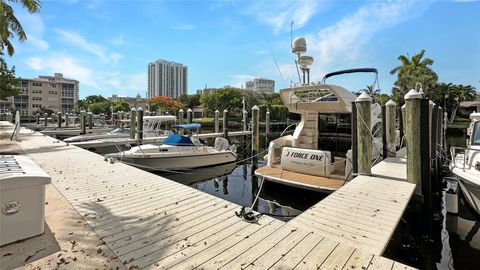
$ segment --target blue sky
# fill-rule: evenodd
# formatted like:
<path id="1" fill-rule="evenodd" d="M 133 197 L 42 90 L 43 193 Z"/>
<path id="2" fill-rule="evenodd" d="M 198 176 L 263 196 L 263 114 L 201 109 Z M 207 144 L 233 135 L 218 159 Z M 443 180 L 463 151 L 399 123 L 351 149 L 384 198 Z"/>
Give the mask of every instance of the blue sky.
<path id="1" fill-rule="evenodd" d="M 381 89 L 389 94 L 396 76 L 389 75 L 389 71 L 400 63 L 396 58 L 401 54 L 413 55 L 423 49 L 435 62 L 432 68 L 438 73 L 440 82 L 451 82 L 457 84 L 471 84 L 480 90 L 480 1 L 254 1 L 73 1 L 44 1 L 41 13 L 31 16 L 14 4 L 16 13 L 28 35 L 28 41 L 21 44 L 15 42 L 16 54 L 12 57 L 6 57 L 7 63 L 16 66 L 17 76 L 28 78 L 60 72 L 66 76 L 80 81 L 80 97 L 95 94 L 107 96 L 114 94 L 135 96 L 139 92 L 143 97 L 146 91 L 147 64 L 159 58 L 186 64 L 189 69 L 189 94 L 205 87 L 239 86 L 255 76 L 275 79 L 277 91 L 298 80 L 293 55 L 290 51 L 290 21 L 295 20 L 293 37 L 302 36 L 307 39 L 308 54 L 314 57 L 311 75 L 313 81 L 320 80 L 325 73 L 335 70 L 360 67 L 374 67 L 378 69 Z M 340 84 L 353 92 L 373 82 L 373 76 L 366 74 L 333 78 L 331 83 Z M 273 56 L 277 61 L 280 73 L 277 68 Z"/>

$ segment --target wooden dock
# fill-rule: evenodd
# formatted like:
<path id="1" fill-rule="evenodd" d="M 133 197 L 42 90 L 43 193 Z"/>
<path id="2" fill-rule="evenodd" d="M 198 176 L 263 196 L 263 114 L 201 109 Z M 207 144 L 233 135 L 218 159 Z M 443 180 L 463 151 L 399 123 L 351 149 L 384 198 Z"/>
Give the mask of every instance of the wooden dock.
<path id="1" fill-rule="evenodd" d="M 368 177 L 357 177 L 298 217 L 286 223 L 264 215 L 256 224 L 244 222 L 233 213 L 241 208 L 234 204 L 153 174 L 119 163 L 110 164 L 105 162 L 101 156 L 43 135 L 22 129 L 19 147 L 52 177 L 52 183 L 124 265 L 126 269 L 344 269 L 412 269 L 380 255 L 388 242 L 415 187 L 405 182 Z M 76 268 L 74 262 L 67 267 Z"/>

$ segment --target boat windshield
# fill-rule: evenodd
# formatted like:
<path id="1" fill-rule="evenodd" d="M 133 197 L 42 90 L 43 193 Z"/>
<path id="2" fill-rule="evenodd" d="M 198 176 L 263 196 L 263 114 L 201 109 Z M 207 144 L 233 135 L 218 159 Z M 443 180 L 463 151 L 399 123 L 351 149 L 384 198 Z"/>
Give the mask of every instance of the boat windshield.
<path id="1" fill-rule="evenodd" d="M 480 145 L 480 121 L 476 121 L 474 125 L 474 127 L 472 135 L 472 145 Z"/>
<path id="2" fill-rule="evenodd" d="M 129 129 L 123 128 L 124 129 L 120 128 L 116 128 L 112 130 L 109 132 L 112 134 L 129 133 L 130 132 Z"/>
<path id="3" fill-rule="evenodd" d="M 184 136 L 177 134 L 171 134 L 164 140 L 163 144 L 165 145 L 180 146 L 193 146 L 194 144 L 190 138 L 186 136 Z"/>

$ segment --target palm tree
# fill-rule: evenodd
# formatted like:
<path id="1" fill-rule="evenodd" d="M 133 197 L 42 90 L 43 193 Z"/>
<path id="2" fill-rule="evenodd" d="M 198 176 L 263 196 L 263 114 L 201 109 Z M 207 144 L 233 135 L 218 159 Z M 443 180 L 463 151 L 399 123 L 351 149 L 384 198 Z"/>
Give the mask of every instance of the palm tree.
<path id="1" fill-rule="evenodd" d="M 463 101 L 468 101 L 473 100 L 475 99 L 477 94 L 476 91 L 475 87 L 474 87 L 470 85 L 465 86 L 463 85 L 457 85 L 451 88 L 454 88 L 446 93 L 446 99 L 448 99 L 453 102 L 453 106 L 449 121 L 450 125 L 453 121 L 455 117 L 460 104 Z"/>
<path id="2" fill-rule="evenodd" d="M 435 62 L 429 58 L 423 58 L 425 54 L 425 49 L 410 58 L 404 55 L 400 55 L 398 59 L 402 64 L 389 71 L 391 75 L 397 74 L 397 79 L 391 92 L 398 98 L 396 99 L 403 101 L 403 97 L 409 89 L 413 89 L 418 82 L 422 84 L 424 92 L 426 93 L 427 97 L 430 95 L 430 90 L 434 88 L 438 78 L 437 74 L 429 67 Z"/>
<path id="3" fill-rule="evenodd" d="M 367 85 L 366 88 L 362 89 L 359 92 L 358 90 L 359 95 L 361 92 L 365 92 L 366 93 L 374 99 L 377 95 L 378 96 L 381 90 L 379 89 L 374 90 L 374 86 L 372 85 Z"/>
<path id="4" fill-rule="evenodd" d="M 27 38 L 26 34 L 17 18 L 15 16 L 12 7 L 6 2 L 19 3 L 31 14 L 39 12 L 41 7 L 41 3 L 40 0 L 0 0 L 0 43 L 1 51 L 2 55 L 6 46 L 8 55 L 11 56 L 14 54 L 14 49 L 10 39 L 16 35 L 20 42 L 24 42 Z"/>

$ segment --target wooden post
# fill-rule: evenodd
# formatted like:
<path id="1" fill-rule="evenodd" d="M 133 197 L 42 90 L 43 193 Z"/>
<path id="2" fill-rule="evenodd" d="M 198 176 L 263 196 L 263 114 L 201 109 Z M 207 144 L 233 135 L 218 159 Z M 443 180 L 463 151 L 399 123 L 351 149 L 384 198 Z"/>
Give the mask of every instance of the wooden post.
<path id="1" fill-rule="evenodd" d="M 416 140 L 420 141 L 420 155 L 416 157 L 416 161 L 420 164 L 421 192 L 423 201 L 423 205 L 424 213 L 422 214 L 424 226 L 426 232 L 430 232 L 432 217 L 432 208 L 433 210 L 432 198 L 431 166 L 430 145 L 431 144 L 430 137 L 431 132 L 428 123 L 431 118 L 430 114 L 429 103 L 429 99 L 420 99 L 420 137 Z M 408 166 L 407 168 L 407 177 L 408 175 Z M 407 166 L 409 165 L 407 162 Z"/>
<path id="2" fill-rule="evenodd" d="M 406 116 L 406 104 L 404 104 L 401 108 L 402 119 L 403 121 L 402 123 L 403 127 L 403 131 L 406 136 L 407 131 Z M 405 135 L 404 142 L 404 147 L 406 144 L 405 145 L 406 137 Z"/>
<path id="3" fill-rule="evenodd" d="M 405 128 L 403 118 L 402 110 L 400 107 L 398 115 L 399 119 L 399 127 L 400 139 L 400 143 L 401 145 L 405 134 L 404 132 Z M 403 147 L 403 145 L 398 146 L 401 147 Z"/>
<path id="4" fill-rule="evenodd" d="M 193 116 L 193 112 L 192 109 L 189 108 L 187 111 L 187 122 L 188 124 L 192 123 Z"/>
<path id="5" fill-rule="evenodd" d="M 372 148 L 371 121 L 371 103 L 372 99 L 367 93 L 363 92 L 355 101 L 357 109 L 357 132 L 358 166 L 358 173 L 362 175 L 371 175 Z"/>
<path id="6" fill-rule="evenodd" d="M 57 114 L 57 127 L 60 128 L 61 128 L 62 122 L 62 114 L 63 113 L 59 112 Z"/>
<path id="7" fill-rule="evenodd" d="M 37 113 L 36 116 L 36 125 L 39 125 L 40 117 L 39 113 Z"/>
<path id="8" fill-rule="evenodd" d="M 140 107 L 139 107 L 136 112 L 137 114 L 137 140 L 143 140 L 143 120 L 144 112 L 142 108 Z"/>
<path id="9" fill-rule="evenodd" d="M 266 113 L 265 128 L 265 135 L 268 139 L 268 137 L 270 130 L 270 113 L 268 109 Z"/>
<path id="10" fill-rule="evenodd" d="M 179 121 L 179 124 L 183 124 L 184 112 L 182 108 L 181 110 L 180 108 L 178 117 Z"/>
<path id="11" fill-rule="evenodd" d="M 215 133 L 219 133 L 219 112 L 217 109 L 214 114 L 214 131 Z"/>
<path id="12" fill-rule="evenodd" d="M 228 139 L 228 111 L 226 108 L 223 112 L 223 127 L 222 125 L 223 131 L 223 137 L 227 139 Z"/>
<path id="13" fill-rule="evenodd" d="M 150 116 L 151 114 L 152 113 L 148 110 L 145 110 L 144 112 L 144 116 Z"/>
<path id="14" fill-rule="evenodd" d="M 47 126 L 48 124 L 48 115 L 46 112 L 44 115 L 44 126 Z"/>
<path id="15" fill-rule="evenodd" d="M 91 112 L 89 112 L 87 113 L 88 117 L 88 125 L 89 129 L 92 129 L 93 127 L 93 113 Z"/>
<path id="16" fill-rule="evenodd" d="M 381 108 L 381 117 L 382 135 L 382 159 L 386 159 L 388 155 L 388 154 L 387 135 L 386 136 L 387 131 L 386 112 L 386 106 L 382 105 Z"/>
<path id="17" fill-rule="evenodd" d="M 136 111 L 135 107 L 133 107 L 131 108 L 130 117 L 130 139 L 135 139 L 136 133 Z"/>
<path id="18" fill-rule="evenodd" d="M 405 117 L 404 121 L 406 125 L 407 153 L 407 181 L 416 185 L 415 191 L 417 195 L 421 195 L 422 185 L 421 173 L 422 173 L 421 167 L 422 163 L 419 159 L 422 153 L 421 152 L 420 131 L 422 124 L 420 120 L 421 100 L 421 95 L 416 91 L 412 89 L 405 96 Z"/>
<path id="19" fill-rule="evenodd" d="M 387 147 L 388 153 L 387 151 L 387 156 L 391 157 L 395 157 L 396 155 L 396 127 L 395 123 L 396 119 L 396 103 L 391 100 L 390 100 L 385 104 L 386 110 L 386 137 Z"/>
<path id="20" fill-rule="evenodd" d="M 252 110 L 252 156 L 254 156 L 253 160 L 252 160 L 256 165 L 257 159 L 256 154 L 257 156 L 259 149 L 259 108 L 256 104 L 251 110 Z"/>
<path id="21" fill-rule="evenodd" d="M 245 109 L 242 113 L 243 115 L 243 120 L 242 118 L 243 126 L 243 131 L 246 131 L 247 129 L 247 123 L 248 113 Z"/>
<path id="22" fill-rule="evenodd" d="M 352 148 L 352 176 L 356 176 L 358 173 L 358 156 L 357 139 L 357 120 L 358 122 L 357 115 L 357 111 L 355 102 L 351 102 L 352 117 L 351 126 L 352 133 L 351 134 L 351 138 L 352 144 L 351 142 Z"/>
<path id="23" fill-rule="evenodd" d="M 86 114 L 85 110 L 82 110 L 80 113 L 80 127 L 81 131 L 80 134 L 86 134 Z"/>
<path id="24" fill-rule="evenodd" d="M 442 129 L 443 135 L 443 147 L 445 152 L 448 152 L 449 149 L 447 149 L 446 132 L 448 125 L 448 115 L 447 111 L 444 112 L 443 123 L 443 131 Z"/>
<path id="25" fill-rule="evenodd" d="M 65 125 L 68 129 L 69 125 L 69 113 L 65 113 L 65 123 L 66 121 Z"/>

